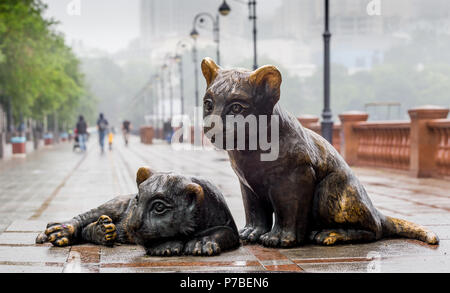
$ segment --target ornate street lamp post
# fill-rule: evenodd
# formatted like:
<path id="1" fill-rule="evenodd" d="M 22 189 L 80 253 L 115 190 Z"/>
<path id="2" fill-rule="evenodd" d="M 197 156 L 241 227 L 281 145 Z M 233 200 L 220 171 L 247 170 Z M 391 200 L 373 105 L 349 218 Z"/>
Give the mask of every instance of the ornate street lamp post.
<path id="1" fill-rule="evenodd" d="M 224 0 L 218 10 L 219 14 L 216 15 L 215 19 L 210 13 L 204 12 L 197 14 L 194 18 L 193 24 L 193 28 L 190 35 L 194 42 L 192 50 L 193 54 L 193 59 L 195 70 L 195 96 L 196 100 L 195 103 L 196 107 L 199 107 L 198 79 L 198 70 L 197 41 L 199 34 L 197 30 L 197 26 L 198 22 L 202 23 L 205 22 L 205 17 L 209 17 L 213 24 L 213 28 L 214 40 L 218 46 L 216 51 L 217 55 L 217 63 L 221 65 L 220 56 L 220 36 L 219 19 L 219 15 L 226 16 L 230 13 L 231 9 L 226 2 L 226 0 Z"/>
<path id="2" fill-rule="evenodd" d="M 212 14 L 205 12 L 198 13 L 194 18 L 193 24 L 193 28 L 190 36 L 197 38 L 199 34 L 197 30 L 198 23 L 202 24 L 205 22 L 205 18 L 210 18 L 213 28 L 213 39 L 216 44 L 216 50 L 217 60 L 216 60 L 218 64 L 221 64 L 220 51 L 220 15 L 225 16 L 229 14 L 231 10 L 225 0 L 224 0 L 218 10 L 218 14 L 214 17 Z"/>
<path id="3" fill-rule="evenodd" d="M 161 67 L 160 82 L 160 94 L 161 112 L 161 131 L 163 132 L 164 125 L 166 113 L 165 108 L 165 89 L 164 76 L 164 72 Z M 162 139 L 164 139 L 164 135 L 162 135 Z"/>
<path id="4" fill-rule="evenodd" d="M 198 34 L 195 29 L 190 34 L 193 40 L 192 55 L 194 65 L 194 69 L 195 89 L 195 106 L 198 107 L 199 107 L 199 98 L 198 79 L 198 64 L 197 41 Z"/>
<path id="5" fill-rule="evenodd" d="M 178 64 L 180 83 L 180 93 L 181 111 L 181 115 L 185 115 L 184 91 L 184 87 L 183 68 L 183 56 L 181 52 L 180 54 L 180 50 L 184 49 L 186 46 L 186 44 L 184 40 L 180 40 L 177 44 L 174 58 L 175 60 Z"/>
<path id="6" fill-rule="evenodd" d="M 194 123 L 194 145 L 196 146 L 200 146 L 201 144 L 201 139 L 199 136 L 200 131 L 200 126 L 199 122 L 200 118 L 200 113 L 196 113 L 199 109 L 200 102 L 199 101 L 199 96 L 198 73 L 198 61 L 197 44 L 197 40 L 198 34 L 195 29 L 191 32 L 191 36 L 193 40 L 192 55 L 193 59 L 195 79 L 195 100 Z"/>
<path id="7" fill-rule="evenodd" d="M 332 113 L 330 107 L 330 44 L 331 34 L 329 30 L 329 0 L 325 0 L 325 30 L 323 34 L 324 46 L 324 108 L 322 114 L 322 118 L 321 128 L 322 136 L 332 145 L 333 126 Z"/>
<path id="8" fill-rule="evenodd" d="M 160 74 L 155 74 L 154 77 L 155 81 L 159 83 L 160 88 L 159 90 L 159 94 L 157 93 L 158 91 L 157 85 L 155 83 L 155 91 L 156 95 L 155 97 L 156 101 L 157 113 L 156 117 L 155 126 L 157 130 L 157 137 L 161 139 L 161 134 L 162 128 L 160 128 L 161 121 L 163 120 L 163 112 L 160 105 L 161 105 L 163 101 L 162 97 L 162 93 L 161 78 Z"/>
<path id="9" fill-rule="evenodd" d="M 164 70 L 167 70 L 167 81 L 169 89 L 169 102 L 170 100 L 169 109 L 169 119 L 172 120 L 173 118 L 173 91 L 171 75 L 171 68 L 169 62 L 171 62 L 172 58 L 168 53 L 165 57 L 165 61 L 163 65 L 162 66 L 162 74 L 164 74 Z"/>
<path id="10" fill-rule="evenodd" d="M 144 121 L 146 125 L 149 124 L 153 126 L 154 126 L 154 120 L 153 120 L 155 113 L 155 104 L 153 92 L 153 86 L 152 81 L 151 79 L 148 85 L 147 84 L 147 89 L 144 93 L 145 104 L 146 104 L 144 112 Z M 146 109 L 151 109 L 151 112 L 150 110 Z"/>
<path id="11" fill-rule="evenodd" d="M 183 60 L 182 55 L 176 54 L 174 57 L 177 64 L 178 64 L 179 74 L 180 82 L 179 80 L 180 92 L 180 97 L 181 111 L 181 115 L 184 115 L 185 111 L 184 98 L 184 87 L 183 68 Z"/>
<path id="12" fill-rule="evenodd" d="M 171 74 L 171 69 L 169 65 L 168 67 L 168 80 L 169 90 L 170 108 L 170 112 L 169 110 L 170 116 L 170 121 L 172 121 L 173 117 L 173 90 Z"/>
<path id="13" fill-rule="evenodd" d="M 193 24 L 193 28 L 190 35 L 194 42 L 192 48 L 194 68 L 195 70 L 195 102 L 196 112 L 199 108 L 200 104 L 199 98 L 198 79 L 198 66 L 199 68 L 198 60 L 197 43 L 197 39 L 199 35 L 197 28 L 198 23 L 204 23 L 206 18 L 210 18 L 213 25 L 213 32 L 214 42 L 216 42 L 217 47 L 216 51 L 217 55 L 217 63 L 221 65 L 220 54 L 220 31 L 219 22 L 220 18 L 219 15 L 225 16 L 229 14 L 231 10 L 225 0 L 219 8 L 216 17 L 213 16 L 209 13 L 204 12 L 197 14 L 194 18 Z M 194 117 L 196 132 L 200 131 L 198 123 L 201 117 Z M 196 145 L 201 145 L 201 140 L 193 142 Z M 195 113 L 196 116 L 199 116 L 198 113 Z"/>
<path id="14" fill-rule="evenodd" d="M 153 74 L 151 80 L 151 86 L 150 90 L 152 102 L 152 113 L 153 119 L 152 123 L 155 129 L 155 134 L 158 130 L 158 123 L 159 107 L 157 97 L 157 93 L 156 82 L 159 78 L 160 77 L 156 74 Z"/>
<path id="15" fill-rule="evenodd" d="M 253 35 L 253 68 L 255 71 L 258 67 L 257 54 L 257 24 L 256 19 L 257 21 L 256 10 L 256 0 L 249 0 L 247 4 L 248 4 L 249 12 L 249 20 L 252 21 L 253 27 L 252 31 Z M 218 10 L 223 9 L 228 14 L 231 10 L 231 9 L 226 2 L 225 0 L 220 9 Z M 239 0 L 233 0 L 241 4 L 245 3 Z"/>
<path id="16" fill-rule="evenodd" d="M 250 0 L 248 4 L 249 6 L 249 18 L 253 23 L 253 37 L 254 61 L 253 68 L 255 71 L 258 67 L 257 56 L 257 31 L 256 18 L 257 20 L 256 13 L 256 0 Z"/>
<path id="17" fill-rule="evenodd" d="M 217 61 L 220 65 L 220 36 L 219 21 L 219 17 L 218 13 L 214 18 L 210 13 L 204 12 L 197 14 L 194 19 L 193 26 L 193 31 L 196 36 L 198 36 L 197 26 L 199 23 L 202 24 L 205 22 L 205 18 L 209 18 L 211 21 L 213 25 L 213 39 L 216 44 L 216 49 Z M 192 37 L 192 32 L 191 35 Z"/>
<path id="18" fill-rule="evenodd" d="M 219 8 L 219 12 L 222 16 L 226 16 L 230 13 L 231 9 L 227 3 L 226 0 L 224 0 L 220 7 Z"/>

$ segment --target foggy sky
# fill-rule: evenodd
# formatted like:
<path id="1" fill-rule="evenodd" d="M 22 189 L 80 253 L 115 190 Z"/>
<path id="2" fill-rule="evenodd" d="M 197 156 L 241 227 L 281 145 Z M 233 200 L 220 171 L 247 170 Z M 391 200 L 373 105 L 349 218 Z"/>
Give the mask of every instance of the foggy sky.
<path id="1" fill-rule="evenodd" d="M 67 8 L 70 3 L 76 0 L 41 0 L 48 5 L 48 9 L 45 15 L 61 22 L 61 24 L 57 26 L 57 30 L 63 33 L 66 37 L 68 45 L 71 45 L 74 40 L 83 42 L 83 45 L 89 48 L 97 48 L 112 53 L 116 52 L 127 47 L 130 41 L 139 37 L 140 32 L 139 23 L 139 14 L 140 0 L 78 0 L 81 3 L 80 15 L 68 15 Z M 281 0 L 260 0 L 258 3 L 258 13 L 263 15 L 272 13 L 277 6 L 279 6 Z M 210 0 L 217 2 L 217 6 L 220 6 L 222 0 Z M 181 1 L 191 1 L 193 6 L 197 0 L 178 0 Z M 230 0 L 229 3 L 231 6 L 234 0 Z"/>
<path id="2" fill-rule="evenodd" d="M 63 32 L 67 38 L 67 42 L 70 46 L 73 40 L 81 40 L 86 47 L 102 49 L 111 53 L 127 47 L 128 43 L 139 36 L 139 6 L 140 0 L 79 0 L 81 4 L 81 15 L 68 15 L 66 6 L 74 0 L 42 0 L 49 6 L 45 16 L 54 18 L 62 23 L 57 26 L 57 30 Z"/>

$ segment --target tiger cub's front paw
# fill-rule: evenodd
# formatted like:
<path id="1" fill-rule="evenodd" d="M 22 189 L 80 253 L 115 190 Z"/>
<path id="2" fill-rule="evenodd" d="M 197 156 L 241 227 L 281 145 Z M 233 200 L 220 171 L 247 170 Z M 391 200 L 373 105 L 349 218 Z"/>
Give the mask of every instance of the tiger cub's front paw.
<path id="1" fill-rule="evenodd" d="M 73 237 L 75 232 L 75 228 L 72 224 L 64 223 L 49 223 L 44 233 L 46 237 L 43 235 L 39 235 L 41 236 L 38 240 L 45 242 L 46 241 L 51 242 L 55 246 L 61 247 L 71 245 L 73 241 Z"/>
<path id="2" fill-rule="evenodd" d="M 85 239 L 94 243 L 108 246 L 112 246 L 117 236 L 116 227 L 112 220 L 109 216 L 101 215 L 97 221 L 92 223 L 87 226 L 83 232 Z"/>

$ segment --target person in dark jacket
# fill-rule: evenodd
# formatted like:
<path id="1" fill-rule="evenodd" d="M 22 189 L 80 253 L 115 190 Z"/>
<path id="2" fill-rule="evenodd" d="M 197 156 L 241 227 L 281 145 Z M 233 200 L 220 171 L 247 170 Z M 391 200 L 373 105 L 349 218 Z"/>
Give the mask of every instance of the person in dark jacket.
<path id="1" fill-rule="evenodd" d="M 104 152 L 104 140 L 107 133 L 108 126 L 108 122 L 104 117 L 103 113 L 100 113 L 99 115 L 99 119 L 97 120 L 97 124 L 99 136 L 99 141 L 102 153 Z"/>
<path id="2" fill-rule="evenodd" d="M 124 120 L 122 126 L 123 136 L 125 141 L 125 145 L 128 146 L 129 139 L 129 135 L 131 130 L 131 122 L 127 120 Z"/>
<path id="3" fill-rule="evenodd" d="M 77 133 L 79 146 L 82 151 L 86 151 L 87 130 L 87 124 L 85 120 L 84 119 L 83 115 L 80 115 L 77 123 L 76 126 Z"/>

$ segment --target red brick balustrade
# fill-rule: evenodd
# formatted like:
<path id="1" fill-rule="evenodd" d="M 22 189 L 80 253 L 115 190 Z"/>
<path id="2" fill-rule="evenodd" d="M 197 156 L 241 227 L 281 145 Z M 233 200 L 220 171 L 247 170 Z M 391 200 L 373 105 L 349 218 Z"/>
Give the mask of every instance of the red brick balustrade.
<path id="1" fill-rule="evenodd" d="M 303 127 L 310 128 L 310 129 L 313 127 L 320 131 L 319 117 L 318 117 L 314 115 L 303 115 L 299 117 L 298 116 L 298 120 L 302 125 Z"/>
<path id="2" fill-rule="evenodd" d="M 437 175 L 437 168 L 435 158 L 436 153 L 438 149 L 438 143 L 437 136 L 427 125 L 434 120 L 446 118 L 449 112 L 449 109 L 433 106 L 423 106 L 423 107 L 412 109 L 408 111 L 411 121 L 411 155 L 410 160 L 411 164 L 410 169 L 411 174 L 416 177 L 431 177 Z"/>
<path id="3" fill-rule="evenodd" d="M 387 121 L 367 122 L 368 114 L 363 112 L 349 111 L 338 116 L 342 124 L 334 127 L 333 145 L 341 154 L 349 165 L 369 166 L 405 170 L 415 177 L 443 177 L 450 176 L 450 120 L 446 118 L 450 109 L 434 106 L 425 106 L 408 110 L 411 121 Z M 309 115 L 298 118 L 302 125 L 320 134 L 320 125 L 318 117 Z"/>
<path id="4" fill-rule="evenodd" d="M 342 145 L 341 138 L 341 127 L 343 127 L 339 124 L 335 124 L 334 126 L 333 124 L 333 145 L 340 154 L 341 152 L 341 143 Z"/>
<path id="5" fill-rule="evenodd" d="M 360 139 L 357 137 L 358 133 L 355 131 L 354 126 L 357 123 L 363 122 L 367 121 L 368 117 L 367 113 L 355 111 L 346 112 L 338 116 L 342 124 L 341 141 L 340 139 L 341 147 L 341 154 L 351 166 L 357 164 L 358 156 Z"/>
<path id="6" fill-rule="evenodd" d="M 398 169 L 409 170 L 410 164 L 409 158 L 410 156 L 410 122 L 365 122 L 356 124 L 352 127 L 356 133 L 358 139 L 357 160 L 356 164 L 361 165 L 381 167 Z"/>
<path id="7" fill-rule="evenodd" d="M 450 120 L 444 119 L 437 119 L 439 120 L 434 120 L 428 123 L 429 129 L 436 135 L 438 144 L 435 156 L 436 171 L 438 175 L 445 176 L 450 176 Z"/>
<path id="8" fill-rule="evenodd" d="M 298 116 L 298 121 L 305 127 L 310 129 L 319 134 L 321 134 L 321 126 L 319 122 L 319 118 L 317 116 L 311 115 L 303 115 L 299 117 Z M 340 152 L 341 146 L 341 125 L 339 124 L 334 124 L 333 127 L 333 145 L 336 149 L 339 153 Z"/>

